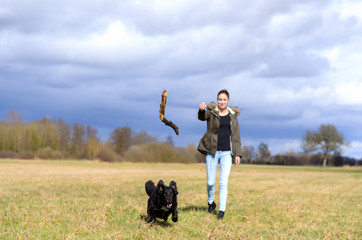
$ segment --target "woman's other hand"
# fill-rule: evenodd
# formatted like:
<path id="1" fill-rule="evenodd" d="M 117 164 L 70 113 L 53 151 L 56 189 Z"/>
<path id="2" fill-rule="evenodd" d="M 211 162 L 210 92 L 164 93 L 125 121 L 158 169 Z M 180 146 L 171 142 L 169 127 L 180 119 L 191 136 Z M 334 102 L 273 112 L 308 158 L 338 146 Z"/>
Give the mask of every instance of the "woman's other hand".
<path id="1" fill-rule="evenodd" d="M 236 166 L 240 164 L 240 156 L 236 156 L 235 159 L 235 164 Z"/>

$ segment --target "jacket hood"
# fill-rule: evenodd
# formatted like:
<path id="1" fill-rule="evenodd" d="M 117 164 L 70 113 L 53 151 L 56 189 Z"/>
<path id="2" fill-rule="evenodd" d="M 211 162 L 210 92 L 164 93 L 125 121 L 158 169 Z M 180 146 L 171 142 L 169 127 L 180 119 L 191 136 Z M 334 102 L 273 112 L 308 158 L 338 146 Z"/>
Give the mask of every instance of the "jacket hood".
<path id="1" fill-rule="evenodd" d="M 240 115 L 240 109 L 239 109 L 235 107 L 227 107 L 230 113 L 234 115 L 235 113 L 237 117 L 238 116 Z M 218 108 L 216 103 L 212 102 L 207 106 L 208 111 L 209 110 L 213 110 L 217 112 L 219 112 Z"/>

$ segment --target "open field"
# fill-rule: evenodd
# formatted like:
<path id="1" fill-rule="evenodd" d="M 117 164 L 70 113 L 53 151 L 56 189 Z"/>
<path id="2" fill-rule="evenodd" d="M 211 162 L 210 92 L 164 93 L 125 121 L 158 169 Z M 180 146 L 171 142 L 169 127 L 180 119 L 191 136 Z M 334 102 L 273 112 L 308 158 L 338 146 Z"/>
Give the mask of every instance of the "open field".
<path id="1" fill-rule="evenodd" d="M 362 168 L 332 168 L 261 166 L 249 165 L 233 166 L 230 177 L 228 202 L 224 220 L 216 221 L 216 214 L 207 214 L 206 173 L 205 164 L 143 164 L 121 163 L 114 164 L 79 161 L 42 161 L 0 160 L 0 239 L 361 239 L 362 227 Z M 172 179 L 178 183 L 179 222 L 173 223 L 170 218 L 168 222 L 160 220 L 152 225 L 145 223 L 145 217 L 148 198 L 144 190 L 144 183 L 150 179 L 156 182 L 161 178 L 168 184 Z M 218 205 L 218 187 L 216 201 Z"/>

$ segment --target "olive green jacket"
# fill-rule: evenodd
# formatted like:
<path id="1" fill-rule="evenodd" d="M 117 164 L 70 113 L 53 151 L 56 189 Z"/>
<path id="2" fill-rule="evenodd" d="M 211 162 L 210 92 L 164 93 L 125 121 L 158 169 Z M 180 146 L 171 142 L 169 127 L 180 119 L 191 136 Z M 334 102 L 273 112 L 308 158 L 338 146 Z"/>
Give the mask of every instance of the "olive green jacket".
<path id="1" fill-rule="evenodd" d="M 207 121 L 207 130 L 206 132 L 200 141 L 197 150 L 204 154 L 208 153 L 215 154 L 217 150 L 217 144 L 218 132 L 220 124 L 220 120 L 219 111 L 217 106 L 213 101 L 207 106 L 207 110 L 201 111 L 199 109 L 198 115 L 198 119 L 202 121 Z M 228 108 L 230 115 L 231 123 L 230 121 L 231 129 L 231 137 L 230 141 L 231 147 L 231 152 L 233 157 L 238 156 L 242 157 L 241 149 L 241 145 L 239 125 L 237 117 L 240 113 L 240 110 L 237 108 Z"/>

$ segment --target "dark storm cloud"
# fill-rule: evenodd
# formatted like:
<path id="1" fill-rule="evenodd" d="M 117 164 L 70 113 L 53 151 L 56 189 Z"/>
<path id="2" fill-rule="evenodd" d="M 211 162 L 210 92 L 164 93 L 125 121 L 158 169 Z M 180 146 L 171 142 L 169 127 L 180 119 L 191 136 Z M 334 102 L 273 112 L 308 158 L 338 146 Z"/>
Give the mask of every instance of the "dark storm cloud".
<path id="1" fill-rule="evenodd" d="M 361 38 L 361 21 L 358 14 L 353 14 L 353 2 L 280 0 L 272 1 L 207 1 L 203 0 L 183 1 L 105 1 L 20 1 L 0 0 L 0 116 L 14 109 L 23 112 L 25 119 L 38 119 L 45 116 L 93 125 L 99 129 L 103 139 L 108 139 L 107 134 L 116 127 L 127 124 L 137 130 L 145 129 L 162 140 L 173 131 L 167 128 L 158 120 L 158 110 L 161 92 L 166 88 L 169 92 L 167 117 L 178 123 L 182 134 L 174 139 L 177 144 L 184 145 L 190 142 L 197 142 L 204 130 L 204 123 L 196 121 L 197 107 L 201 101 L 215 101 L 217 90 L 228 88 L 231 94 L 230 104 L 242 108 L 240 120 L 244 122 L 243 128 L 245 141 L 256 145 L 259 140 L 268 141 L 276 148 L 292 145 L 283 142 L 298 144 L 298 137 L 306 128 L 315 127 L 324 121 L 335 122 L 345 129 L 347 119 L 333 113 L 354 104 L 361 107 L 357 94 L 348 94 L 348 101 L 344 99 L 345 91 L 338 91 L 349 70 L 344 66 L 360 58 L 355 53 L 361 51 L 357 44 Z M 349 76 L 350 89 L 358 89 L 358 70 L 353 70 L 354 75 Z M 361 114 L 348 111 L 344 114 L 358 118 Z M 358 140 L 353 146 L 359 146 Z"/>

